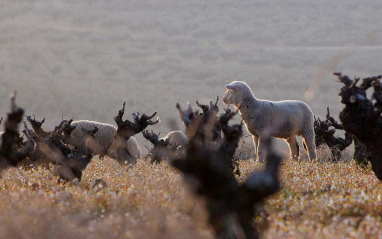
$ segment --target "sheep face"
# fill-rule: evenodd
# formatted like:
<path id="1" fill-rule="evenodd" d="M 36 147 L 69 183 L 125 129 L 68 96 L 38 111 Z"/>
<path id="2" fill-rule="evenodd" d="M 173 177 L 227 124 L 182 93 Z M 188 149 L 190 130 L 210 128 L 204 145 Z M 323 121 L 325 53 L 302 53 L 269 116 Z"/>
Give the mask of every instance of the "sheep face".
<path id="1" fill-rule="evenodd" d="M 252 93 L 249 87 L 245 82 L 239 81 L 233 81 L 233 82 L 225 86 L 227 90 L 224 95 L 223 97 L 223 101 L 224 103 L 229 105 L 232 104 L 236 106 L 240 105 L 243 101 L 243 97 L 248 94 L 252 94 Z"/>
<path id="2" fill-rule="evenodd" d="M 224 103 L 230 105 L 228 104 L 232 104 L 234 103 L 233 100 L 233 94 L 234 94 L 232 90 L 228 90 L 228 88 L 224 95 L 222 100 Z"/>

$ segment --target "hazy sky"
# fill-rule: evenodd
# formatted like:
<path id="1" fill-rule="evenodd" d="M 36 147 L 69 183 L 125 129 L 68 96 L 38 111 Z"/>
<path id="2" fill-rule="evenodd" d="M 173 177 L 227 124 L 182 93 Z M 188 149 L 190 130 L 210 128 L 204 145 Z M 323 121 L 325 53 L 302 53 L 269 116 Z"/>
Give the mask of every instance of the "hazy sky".
<path id="1" fill-rule="evenodd" d="M 15 88 L 18 92 L 17 104 L 25 108 L 27 114 L 35 113 L 37 118 L 47 117 L 46 127 L 53 127 L 61 118 L 88 119 L 114 124 L 113 119 L 123 102 L 127 102 L 126 117 L 131 118 L 131 113 L 136 111 L 150 113 L 156 111 L 163 120 L 160 125 L 151 128 L 164 134 L 169 130 L 168 121 L 179 118 L 175 108 L 176 101 L 185 105 L 188 100 L 194 105 L 196 99 L 205 103 L 224 93 L 224 85 L 234 80 L 245 80 L 251 86 L 256 96 L 272 100 L 293 99 L 305 100 L 317 115 L 323 116 L 328 105 L 336 115 L 341 108 L 338 98 L 340 85 L 332 75 L 332 71 L 340 71 L 351 76 L 368 76 L 382 73 L 381 66 L 382 40 L 381 1 L 288 1 L 257 1 L 247 0 L 237 1 L 215 0 L 210 1 L 146 0 L 129 1 L 89 0 L 79 1 L 57 0 L 49 1 L 38 0 L 34 1 L 2 1 L 0 9 L 0 115 L 5 116 L 8 109 L 8 95 Z M 311 101 L 304 96 L 313 78 L 317 84 L 313 89 L 314 97 Z"/>

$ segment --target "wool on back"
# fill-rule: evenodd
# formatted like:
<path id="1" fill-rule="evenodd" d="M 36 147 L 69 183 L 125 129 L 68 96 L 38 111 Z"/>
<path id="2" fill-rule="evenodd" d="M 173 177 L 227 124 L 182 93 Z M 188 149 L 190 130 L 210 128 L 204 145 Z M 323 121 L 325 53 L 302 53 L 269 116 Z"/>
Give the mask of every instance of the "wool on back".
<path id="1" fill-rule="evenodd" d="M 114 125 L 97 122 L 93 121 L 85 120 L 80 120 L 78 121 L 73 121 L 71 125 L 76 126 L 75 130 L 72 133 L 73 136 L 80 139 L 84 139 L 85 135 L 82 129 L 90 130 L 94 129 L 94 125 L 98 127 L 98 130 L 94 136 L 95 145 L 89 146 L 94 150 L 94 154 L 106 154 L 107 149 L 110 147 L 114 140 L 114 136 L 116 135 L 117 129 Z"/>

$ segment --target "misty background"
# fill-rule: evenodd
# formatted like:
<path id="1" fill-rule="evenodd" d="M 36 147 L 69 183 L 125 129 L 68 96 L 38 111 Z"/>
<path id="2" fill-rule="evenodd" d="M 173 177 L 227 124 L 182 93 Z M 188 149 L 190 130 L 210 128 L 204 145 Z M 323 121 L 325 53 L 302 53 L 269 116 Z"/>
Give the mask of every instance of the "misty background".
<path id="1" fill-rule="evenodd" d="M 251 87 L 256 97 L 271 100 L 296 99 L 308 102 L 316 116 L 325 117 L 326 106 L 330 106 L 332 114 L 337 119 L 341 107 L 338 96 L 341 85 L 332 74 L 335 70 L 351 76 L 364 77 L 381 74 L 382 36 L 382 2 L 378 0 L 370 1 L 315 1 L 297 0 L 255 1 L 249 0 L 233 1 L 221 0 L 199 1 L 157 0 L 51 0 L 11 1 L 3 0 L 0 4 L 0 115 L 5 117 L 9 109 L 9 95 L 12 90 L 17 90 L 17 104 L 26 110 L 26 115 L 35 114 L 37 119 L 47 118 L 43 129 L 51 129 L 60 122 L 61 118 L 85 119 L 115 124 L 113 118 L 126 100 L 126 111 L 124 119 L 132 119 L 131 113 L 136 112 L 151 114 L 156 111 L 163 122 L 149 128 L 164 135 L 172 129 L 182 128 L 175 105 L 178 101 L 184 108 L 188 100 L 196 110 L 195 100 L 205 103 L 222 96 L 225 90 L 224 85 L 234 80 L 245 80 Z M 140 135 L 139 141 L 144 145 L 148 145 Z"/>

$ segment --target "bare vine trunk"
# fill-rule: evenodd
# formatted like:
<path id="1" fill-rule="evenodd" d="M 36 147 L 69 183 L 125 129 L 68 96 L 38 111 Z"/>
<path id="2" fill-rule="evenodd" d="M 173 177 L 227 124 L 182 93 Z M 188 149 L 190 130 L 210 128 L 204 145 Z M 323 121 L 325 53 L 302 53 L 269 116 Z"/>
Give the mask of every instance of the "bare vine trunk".
<path id="1" fill-rule="evenodd" d="M 352 80 L 347 76 L 340 73 L 334 73 L 344 85 L 340 90 L 341 103 L 345 104 L 345 108 L 341 112 L 339 117 L 345 130 L 353 135 L 361 144 L 356 144 L 365 146 L 365 152 L 372 166 L 372 169 L 377 177 L 382 181 L 382 120 L 381 116 L 382 108 L 382 86 L 379 80 L 382 78 L 382 75 L 372 77 L 364 78 L 361 85 L 357 87 L 357 83 L 361 80 L 358 78 Z M 370 100 L 368 97 L 367 99 L 366 90 L 372 87 L 374 91 Z M 376 101 L 374 103 L 371 99 Z"/>
<path id="2" fill-rule="evenodd" d="M 242 124 L 229 126 L 228 122 L 236 113 L 228 111 L 217 119 L 224 135 L 224 139 L 219 147 L 212 147 L 206 140 L 205 134 L 210 134 L 213 129 L 212 127 L 205 127 L 201 118 L 202 116 L 195 113 L 189 113 L 186 118 L 180 109 L 184 121 L 189 122 L 189 131 L 194 133 L 189 135 L 189 143 L 186 150 L 186 154 L 184 159 L 177 159 L 172 162 L 173 166 L 183 172 L 185 177 L 195 193 L 199 195 L 205 200 L 207 209 L 209 214 L 209 222 L 216 234 L 216 238 L 223 239 L 252 238 L 258 238 L 259 234 L 253 225 L 253 219 L 256 212 L 256 204 L 262 202 L 265 198 L 279 190 L 279 185 L 278 174 L 281 157 L 275 154 L 271 146 L 270 138 L 264 142 L 268 150 L 268 156 L 265 169 L 250 176 L 241 185 L 236 179 L 232 169 L 232 159 L 238 144 L 242 131 Z M 196 128 L 192 130 L 191 126 Z"/>

